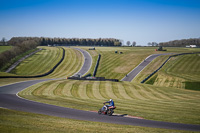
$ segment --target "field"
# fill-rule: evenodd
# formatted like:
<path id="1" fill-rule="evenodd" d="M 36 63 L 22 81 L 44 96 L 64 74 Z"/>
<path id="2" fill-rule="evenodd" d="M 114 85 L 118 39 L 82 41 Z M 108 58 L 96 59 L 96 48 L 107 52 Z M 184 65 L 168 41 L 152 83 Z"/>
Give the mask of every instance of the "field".
<path id="1" fill-rule="evenodd" d="M 28 88 L 19 93 L 20 96 L 28 99 L 60 106 L 90 111 L 97 110 L 103 105 L 102 103 L 112 98 L 115 102 L 117 108 L 115 112 L 119 114 L 126 114 L 134 116 L 142 117 L 146 119 L 162 121 L 174 122 L 192 124 L 200 124 L 199 107 L 200 109 L 200 91 L 195 91 L 190 88 L 199 85 L 199 64 L 200 66 L 199 54 L 182 56 L 171 59 L 154 77 L 147 81 L 150 84 L 139 84 L 142 80 L 160 66 L 169 56 L 161 56 L 157 58 L 146 68 L 131 82 L 119 82 L 97 81 L 82 81 L 65 79 L 61 79 L 39 83 Z M 99 52 L 102 56 L 96 76 L 110 78 L 121 79 L 149 55 L 160 53 L 155 51 L 155 47 L 96 47 L 96 50 L 88 50 L 88 47 L 81 47 L 89 52 L 93 59 L 93 63 L 91 69 L 88 73 L 92 73 L 94 69 Z M 83 62 L 83 56 L 79 51 L 69 48 L 65 48 L 66 52 L 66 57 L 64 60 L 54 72 L 48 76 L 42 78 L 65 78 L 72 75 L 79 70 Z M 60 127 L 59 122 L 68 123 L 59 130 L 61 133 L 64 129 L 69 128 L 71 132 L 75 131 L 76 132 L 95 132 L 100 131 L 103 127 L 104 123 L 97 123 L 81 121 L 78 121 L 77 130 L 71 126 L 65 126 L 68 125 L 72 125 L 77 121 L 73 120 L 58 118 L 48 116 L 37 115 L 42 123 L 49 119 L 53 121 L 50 125 L 48 124 L 43 127 L 35 128 L 40 131 L 42 130 L 46 130 L 47 126 L 56 125 L 52 127 L 54 131 L 56 127 Z M 37 61 L 41 58 L 40 62 L 44 61 L 50 64 L 59 60 L 60 58 L 58 48 L 52 48 L 45 47 L 46 50 L 51 50 L 45 54 L 44 51 L 37 55 L 31 57 L 30 64 L 41 64 Z M 120 129 L 116 127 L 119 125 L 110 124 L 108 125 L 113 125 L 113 131 L 128 132 L 168 132 L 171 130 L 166 130 L 128 126 L 124 126 L 120 125 Z M 172 53 L 195 52 L 200 50 L 198 49 L 173 48 L 167 48 L 167 52 Z M 28 62 L 24 66 L 15 69 L 22 74 L 30 74 L 28 67 Z M 6 84 L 19 81 L 18 79 L 13 79 L 9 80 L 5 79 L 0 79 L 0 85 Z M 48 71 L 49 67 L 41 65 L 41 69 Z M 115 54 L 116 50 L 124 53 L 122 54 Z M 25 113 L 28 118 L 34 114 Z M 17 114 L 22 115 L 22 112 L 16 112 Z M 58 120 L 58 125 L 53 123 Z M 184 87 L 189 85 L 189 89 Z M 47 59 L 47 58 L 53 54 L 53 56 Z M 43 73 L 38 70 L 37 73 Z M 10 118 L 12 121 L 16 121 L 14 119 Z M 4 110 L 4 115 L 7 115 Z M 18 120 L 23 123 L 23 120 Z M 34 117 L 32 120 L 35 121 Z M 86 127 L 82 129 L 81 127 Z"/>
<path id="2" fill-rule="evenodd" d="M 42 74 L 49 71 L 53 66 L 54 65 L 61 59 L 62 51 L 59 47 L 59 49 L 55 47 L 40 47 L 44 49 L 36 54 L 26 59 L 18 66 L 12 71 L 17 74 L 8 73 L 0 72 L 1 77 L 2 76 L 15 75 L 33 75 Z M 81 67 L 83 62 L 83 58 L 81 53 L 79 51 L 72 49 L 68 48 L 64 48 L 65 50 L 65 57 L 63 61 L 57 68 L 53 73 L 45 77 L 41 77 L 44 78 L 65 78 L 72 75 L 78 71 Z M 14 78 L 9 80 L 7 79 L 0 79 L 0 85 L 4 85 L 16 82 L 27 80 L 33 80 L 33 78 L 29 78 L 23 79 Z M 61 52 L 60 54 L 58 53 Z"/>
<path id="3" fill-rule="evenodd" d="M 56 81 L 50 81 L 37 84 L 19 93 L 19 95 L 25 98 L 41 102 L 67 107 L 90 111 L 97 110 L 103 105 L 101 104 L 111 98 L 115 101 L 117 108 L 116 113 L 122 114 L 126 114 L 134 116 L 142 117 L 146 119 L 174 122 L 196 124 L 200 124 L 199 117 L 200 109 L 200 92 L 190 91 L 164 87 L 157 87 L 149 85 L 144 85 L 127 82 L 90 81 L 64 80 L 58 80 Z"/>
<path id="4" fill-rule="evenodd" d="M 198 88 L 200 81 L 200 67 L 199 69 L 200 63 L 200 54 L 192 54 L 190 55 L 184 55 L 176 57 L 171 58 L 171 60 L 154 76 L 148 81 L 145 83 L 149 83 L 158 86 L 174 87 L 176 88 L 185 89 L 183 88 L 189 89 L 200 90 L 200 88 Z M 152 64 L 147 67 L 149 67 L 156 68 L 154 67 L 156 63 L 152 63 Z M 160 57 L 156 60 L 162 59 L 162 57 Z"/>
<path id="5" fill-rule="evenodd" d="M 79 47 L 86 50 L 90 53 L 94 60 L 92 67 L 93 68 L 94 68 L 96 64 L 96 61 L 98 57 L 98 54 L 101 54 L 101 58 L 100 63 L 98 68 L 96 77 L 105 77 L 109 79 L 118 79 L 120 80 L 135 67 L 143 61 L 148 55 L 159 53 L 159 52 L 154 51 L 155 47 L 152 48 L 148 47 L 144 48 L 132 47 L 96 47 L 96 50 L 88 50 L 88 47 Z M 123 54 L 119 54 L 119 52 L 123 52 Z M 93 71 L 93 69 L 89 72 L 92 73 Z M 118 53 L 115 53 L 115 51 L 118 51 Z"/>
<path id="6" fill-rule="evenodd" d="M 32 56 L 26 59 L 21 63 L 14 69 L 10 72 L 18 75 L 37 75 L 42 74 L 47 72 L 56 65 L 57 62 L 61 59 L 62 55 L 62 49 L 60 48 L 49 47 L 45 47 L 44 49 L 38 52 Z M 43 48 L 42 46 L 41 48 Z"/>
<path id="7" fill-rule="evenodd" d="M 1 53 L 12 48 L 12 46 L 0 46 L 0 53 Z"/>
<path id="8" fill-rule="evenodd" d="M 188 133 L 188 131 L 169 130 L 167 129 L 150 128 L 144 127 L 130 126 L 113 124 L 109 124 L 97 122 L 84 121 L 61 118 L 56 117 L 37 114 L 14 111 L 0 108 L 0 116 L 1 114 L 0 121 L 0 132 L 5 132 L 3 133 L 10 132 L 17 132 L 30 133 L 41 132 L 45 133 L 66 132 L 80 132 L 84 133 L 93 132 L 99 133 L 112 132 L 118 132 L 125 133 L 129 132 L 152 133 L 150 132 L 158 133 L 162 132 L 163 133 L 173 132 L 174 133 Z"/>

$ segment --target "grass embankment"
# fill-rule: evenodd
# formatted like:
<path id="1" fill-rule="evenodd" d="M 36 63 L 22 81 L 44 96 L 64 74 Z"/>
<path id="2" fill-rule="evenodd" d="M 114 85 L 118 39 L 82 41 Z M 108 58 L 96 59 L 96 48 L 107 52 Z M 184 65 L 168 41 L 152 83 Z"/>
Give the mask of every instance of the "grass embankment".
<path id="1" fill-rule="evenodd" d="M 61 58 L 60 55 L 62 55 L 62 51 L 59 49 L 55 47 L 41 47 L 45 49 L 47 49 L 37 53 L 37 54 L 30 57 L 23 61 L 20 67 L 18 67 L 15 69 L 19 72 L 23 72 L 19 74 L 26 73 L 27 75 L 31 74 L 36 75 L 36 73 L 45 73 L 40 70 L 41 69 L 45 71 L 49 71 L 50 68 L 51 67 L 45 64 L 50 64 L 52 67 L 53 65 L 52 64 L 56 64 L 60 59 Z M 65 49 L 65 57 L 62 63 L 57 67 L 53 73 L 47 76 L 41 78 L 65 78 L 69 76 L 71 76 L 78 71 L 81 67 L 83 62 L 83 58 L 82 54 L 78 51 L 74 49 L 67 48 L 63 48 Z M 27 79 L 22 78 L 18 79 L 17 78 L 13 78 L 11 79 L 0 79 L 0 86 L 12 83 L 17 82 L 28 80 L 33 80 L 33 78 L 25 78 Z M 32 63 L 35 67 L 32 67 L 31 71 L 29 68 Z M 11 75 L 13 74 L 8 73 L 4 73 L 5 76 Z M 61 52 L 60 54 L 57 52 Z M 24 70 L 25 72 L 21 71 Z M 4 74 L 2 73 L 1 73 L 2 75 Z M 45 65 L 40 65 L 43 64 Z"/>
<path id="2" fill-rule="evenodd" d="M 42 74 L 47 72 L 55 66 L 59 61 L 62 57 L 63 50 L 61 48 L 51 47 L 42 47 L 44 50 L 41 51 L 23 61 L 20 65 L 16 67 L 17 68 L 12 71 L 14 72 L 18 75 L 37 75 Z M 80 52 L 76 50 L 68 48 L 64 48 L 65 50 L 65 57 L 63 61 L 56 69 L 52 74 L 48 75 L 48 78 L 61 78 L 73 75 L 76 72 L 81 68 L 83 61 L 82 56 Z"/>
<path id="3" fill-rule="evenodd" d="M 37 50 L 38 49 L 34 49 L 30 50 L 26 52 L 19 55 L 12 59 L 3 66 L 0 70 L 0 75 L 3 76 L 5 75 L 6 77 L 6 73 L 3 71 L 5 71 L 13 64 L 25 56 Z M 15 75 L 17 74 L 11 73 L 13 74 L 9 73 L 8 72 L 8 76 L 11 75 Z"/>
<path id="4" fill-rule="evenodd" d="M 96 64 L 96 61 L 98 57 L 98 54 L 101 54 L 101 58 L 99 66 L 97 72 L 96 77 L 104 77 L 112 79 L 118 79 L 120 80 L 135 67 L 139 64 L 148 56 L 152 54 L 161 53 L 155 51 L 155 47 L 96 47 L 95 46 L 96 50 L 88 50 L 88 47 L 81 47 L 89 52 L 93 58 L 93 63 L 92 68 L 90 71 L 90 73 L 92 73 Z M 119 52 L 123 52 L 123 54 L 119 54 Z M 118 52 L 116 55 L 115 51 L 119 51 Z"/>
<path id="5" fill-rule="evenodd" d="M 71 76 L 75 73 L 78 72 L 81 68 L 84 62 L 83 55 L 77 50 L 69 48 L 64 47 L 65 51 L 65 58 L 62 63 L 58 66 L 54 72 L 46 77 L 44 78 L 65 78 Z"/>
<path id="6" fill-rule="evenodd" d="M 44 49 L 43 50 L 38 52 L 32 56 L 26 59 L 22 62 L 14 69 L 10 72 L 18 75 L 37 75 L 42 74 L 47 72 L 54 67 L 61 58 L 62 56 L 62 50 L 61 48 L 49 47 L 40 47 Z"/>
<path id="7" fill-rule="evenodd" d="M 0 46 L 0 53 L 1 53 L 8 50 L 12 48 L 12 46 Z"/>
<path id="8" fill-rule="evenodd" d="M 149 133 L 147 132 L 161 133 L 159 132 L 166 133 L 170 132 L 179 133 L 188 133 L 188 131 L 181 131 L 165 129 L 151 128 L 144 127 L 130 126 L 106 123 L 95 122 L 85 121 L 75 120 L 50 116 L 43 115 L 31 113 L 22 112 L 18 111 L 14 111 L 6 109 L 0 109 L 0 132 L 6 133 L 9 132 L 19 132 L 30 133 L 41 132 L 46 133 L 46 132 L 50 133 L 61 132 L 102 132 L 119 132 L 123 133 L 132 132 Z"/>
<path id="9" fill-rule="evenodd" d="M 196 124 L 200 124 L 199 117 L 200 109 L 200 92 L 196 92 L 192 91 L 161 87 L 157 87 L 150 85 L 130 83 L 131 82 L 111 82 L 87 81 L 65 80 L 60 80 L 58 81 L 50 81 L 41 83 L 33 86 L 19 93 L 21 97 L 37 101 L 56 105 L 84 110 L 98 110 L 102 105 L 102 103 L 110 99 L 110 98 L 114 99 L 116 106 L 117 106 L 116 113 L 122 114 L 126 114 L 134 116 L 142 117 L 146 119 L 174 122 Z"/>
<path id="10" fill-rule="evenodd" d="M 169 55 L 164 56 L 163 54 L 162 56 L 160 56 L 155 59 L 146 67 L 132 80 L 132 82 L 136 82 L 139 83 L 145 79 L 147 77 L 153 72 L 161 66 L 169 56 Z M 154 79 L 153 76 L 150 81 L 149 82 Z M 156 75 L 154 76 L 155 77 L 156 77 Z"/>
<path id="11" fill-rule="evenodd" d="M 199 69 L 200 63 L 200 54 L 192 54 L 190 55 L 184 55 L 171 58 L 163 68 L 149 80 L 145 83 L 151 83 L 152 79 L 153 81 L 152 83 L 153 85 L 170 87 L 180 88 L 184 88 L 194 90 L 200 90 L 199 86 L 200 84 L 200 67 Z M 148 67 L 152 67 L 157 63 L 151 63 L 153 64 Z"/>

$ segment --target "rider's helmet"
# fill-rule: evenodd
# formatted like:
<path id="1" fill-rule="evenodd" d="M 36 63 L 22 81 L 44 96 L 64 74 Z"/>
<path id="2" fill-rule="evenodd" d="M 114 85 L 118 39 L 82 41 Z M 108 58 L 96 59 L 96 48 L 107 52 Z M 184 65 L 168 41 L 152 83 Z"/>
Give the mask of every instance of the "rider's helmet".
<path id="1" fill-rule="evenodd" d="M 113 101 L 111 98 L 110 101 Z"/>

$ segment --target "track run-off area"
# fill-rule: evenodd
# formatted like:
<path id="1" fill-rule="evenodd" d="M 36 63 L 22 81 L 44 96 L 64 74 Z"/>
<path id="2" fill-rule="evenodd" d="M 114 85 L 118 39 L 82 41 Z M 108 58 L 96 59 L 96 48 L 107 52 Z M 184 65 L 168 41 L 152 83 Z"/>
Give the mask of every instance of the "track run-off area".
<path id="1" fill-rule="evenodd" d="M 141 111 L 141 115 L 149 112 L 149 116 L 145 118 L 154 119 L 151 115 L 157 106 L 159 107 L 155 114 L 158 113 L 158 118 L 161 117 L 161 113 L 168 109 L 170 111 L 171 107 L 170 106 L 178 108 L 176 113 L 181 112 L 180 107 L 181 107 L 183 111 L 188 111 L 188 107 L 184 107 L 184 105 L 193 106 L 197 107 L 197 111 L 199 106 L 194 103 L 189 102 L 187 99 L 191 100 L 195 99 L 199 96 L 192 92 L 188 94 L 183 90 L 177 90 L 166 88 L 162 88 L 147 86 L 143 85 L 135 84 L 127 82 L 110 82 L 80 81 L 61 79 L 55 79 L 50 78 L 46 79 L 41 79 L 21 82 L 8 85 L 0 87 L 0 107 L 16 110 L 35 113 L 48 115 L 81 120 L 85 120 L 99 122 L 111 123 L 127 125 L 161 128 L 183 130 L 196 131 L 200 131 L 200 126 L 196 124 L 183 124 L 172 122 L 167 122 L 157 121 L 142 119 L 130 118 L 119 116 L 113 116 L 111 117 L 102 115 L 98 115 L 97 113 L 89 111 L 82 111 L 85 110 L 99 110 L 97 104 L 104 102 L 104 100 L 111 98 L 115 100 L 117 106 L 119 106 L 119 113 L 126 113 L 120 108 L 126 108 L 127 114 L 134 115 L 138 115 L 129 113 L 135 110 L 143 110 L 143 114 Z M 92 58 L 87 52 L 83 50 L 78 50 L 83 54 L 84 58 L 84 62 L 78 72 L 82 75 L 86 74 L 89 70 L 91 66 L 92 62 Z M 172 116 L 174 110 L 168 113 L 166 117 Z M 141 65 L 145 66 L 149 64 L 148 63 Z M 134 109 L 130 109 L 131 107 L 135 107 Z M 26 100 L 27 98 L 32 100 Z M 91 105 L 93 107 L 87 107 Z M 149 110 L 150 110 L 145 112 L 144 110 Z M 148 62 L 152 61 L 147 60 Z"/>

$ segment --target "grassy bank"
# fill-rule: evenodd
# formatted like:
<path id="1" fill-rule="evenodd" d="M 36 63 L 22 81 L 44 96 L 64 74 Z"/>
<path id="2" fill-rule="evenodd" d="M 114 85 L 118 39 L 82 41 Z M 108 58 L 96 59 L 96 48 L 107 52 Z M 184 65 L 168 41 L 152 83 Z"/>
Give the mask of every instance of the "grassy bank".
<path id="1" fill-rule="evenodd" d="M 44 49 L 43 50 L 38 52 L 32 56 L 26 59 L 22 62 L 14 69 L 10 72 L 18 75 L 37 75 L 42 74 L 47 72 L 61 59 L 62 55 L 62 50 L 61 48 L 51 47 L 40 47 Z"/>
<path id="2" fill-rule="evenodd" d="M 176 57 L 171 58 L 163 68 L 157 73 L 157 77 L 156 78 L 152 84 L 158 86 L 162 86 L 180 88 L 184 88 L 194 90 L 199 90 L 194 88 L 197 88 L 193 86 L 197 86 L 200 81 L 200 68 L 199 70 L 200 62 L 200 54 L 192 54 L 190 55 L 184 55 Z M 148 67 L 152 67 L 157 63 L 153 63 L 148 66 Z M 154 75 L 150 80 L 145 83 L 147 83 L 156 77 Z M 187 87 L 186 85 L 185 83 L 187 83 Z"/>
<path id="3" fill-rule="evenodd" d="M 200 92 L 189 91 L 163 87 L 157 87 L 150 85 L 144 85 L 127 82 L 110 82 L 88 81 L 66 80 L 60 80 L 56 81 L 50 81 L 38 84 L 31 87 L 19 93 L 21 97 L 37 101 L 56 105 L 84 110 L 97 110 L 103 105 L 101 104 L 111 98 L 115 101 L 117 108 L 116 113 L 122 114 L 126 114 L 134 116 L 142 117 L 146 119 L 174 122 L 196 124 L 200 124 L 199 117 L 200 109 L 199 111 L 200 103 Z"/>
<path id="4" fill-rule="evenodd" d="M 122 125 L 114 124 L 109 124 L 97 122 L 82 121 L 78 120 L 73 120 L 64 118 L 60 118 L 56 117 L 37 114 L 22 112 L 18 111 L 14 111 L 6 109 L 1 109 L 0 107 L 0 132 L 7 133 L 15 132 L 26 133 L 30 133 L 41 132 L 45 133 L 66 132 L 97 132 L 101 133 L 110 132 L 120 132 L 124 133 L 131 132 L 135 132 L 146 133 L 151 132 L 158 133 L 160 132 L 165 133 L 169 132 L 180 133 L 186 133 L 186 131 L 169 130 L 165 129 L 160 129 L 143 127 L 131 126 Z"/>

